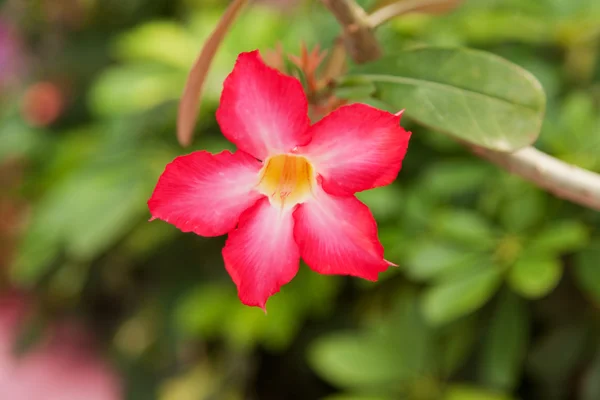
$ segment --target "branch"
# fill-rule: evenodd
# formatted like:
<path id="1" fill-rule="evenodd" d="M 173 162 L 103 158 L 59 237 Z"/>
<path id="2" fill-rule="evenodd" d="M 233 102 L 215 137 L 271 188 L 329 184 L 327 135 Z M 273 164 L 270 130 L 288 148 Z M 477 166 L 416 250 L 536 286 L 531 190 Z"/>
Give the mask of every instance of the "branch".
<path id="1" fill-rule="evenodd" d="M 411 12 L 443 13 L 456 7 L 463 0 L 404 0 L 389 4 L 375 11 L 368 16 L 369 25 L 374 28 L 382 24 L 395 17 Z"/>
<path id="2" fill-rule="evenodd" d="M 508 171 L 532 182 L 538 186 L 559 197 L 593 209 L 600 210 L 600 175 L 590 171 L 568 164 L 550 156 L 532 147 L 527 147 L 512 153 L 499 152 L 472 145 L 468 145 L 475 154 L 500 166 Z M 434 0 L 409 0 L 385 7 L 379 10 L 379 16 L 375 13 L 368 17 L 364 11 L 352 0 L 322 0 L 336 17 L 347 33 L 354 29 L 354 34 L 346 34 L 347 45 L 355 61 L 359 60 L 363 62 L 376 60 L 381 54 L 375 36 L 369 26 L 375 26 L 397 15 L 413 10 L 434 6 Z M 450 5 L 454 0 L 444 0 Z M 366 45 L 373 42 L 375 45 Z M 403 4 L 404 9 L 399 8 Z M 408 10 L 410 3 L 412 8 Z M 436 4 L 442 3 L 438 0 Z"/>
<path id="3" fill-rule="evenodd" d="M 595 173 L 561 161 L 542 152 L 532 147 L 527 147 L 512 153 L 499 152 L 479 147 L 470 146 L 472 151 L 477 155 L 502 167 L 508 171 L 534 183 L 538 186 L 559 197 L 593 209 L 600 210 L 600 175 Z"/>
<path id="4" fill-rule="evenodd" d="M 381 57 L 382 51 L 380 46 L 369 23 L 367 13 L 353 0 L 321 0 L 336 18 L 344 30 L 344 37 L 348 51 L 353 60 L 357 63 L 364 63 L 375 60 Z"/>

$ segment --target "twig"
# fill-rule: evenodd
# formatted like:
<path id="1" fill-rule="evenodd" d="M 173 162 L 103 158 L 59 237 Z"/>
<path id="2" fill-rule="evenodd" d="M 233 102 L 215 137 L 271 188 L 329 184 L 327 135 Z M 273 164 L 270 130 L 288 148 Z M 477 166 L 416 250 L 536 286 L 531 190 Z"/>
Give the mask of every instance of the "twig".
<path id="1" fill-rule="evenodd" d="M 517 175 L 532 182 L 556 196 L 593 209 L 600 211 L 600 175 L 573 165 L 566 163 L 544 153 L 530 146 L 511 153 L 503 153 L 479 147 L 471 147 L 472 151 L 477 155 L 492 162 Z"/>
<path id="2" fill-rule="evenodd" d="M 462 0 L 406 0 L 389 4 L 375 11 L 368 16 L 368 22 L 370 26 L 374 28 L 384 23 L 393 18 L 407 13 L 416 11 L 439 12 L 445 12 L 457 6 Z"/>
<path id="3" fill-rule="evenodd" d="M 364 63 L 375 60 L 381 57 L 382 51 L 378 42 L 368 21 L 367 13 L 353 0 L 321 0 L 336 18 L 344 30 L 344 39 L 350 55 L 356 63 Z"/>
<path id="4" fill-rule="evenodd" d="M 468 145 L 475 154 L 490 161 L 495 164 L 534 183 L 538 186 L 559 197 L 596 210 L 600 210 L 600 175 L 590 171 L 568 164 L 550 156 L 532 147 L 527 147 L 512 153 L 499 152 L 476 146 Z M 392 17 L 392 13 L 388 11 L 376 18 L 370 17 L 364 18 L 365 12 L 352 0 L 322 0 L 336 16 L 347 32 L 358 26 L 365 27 L 365 21 L 376 22 L 380 23 Z M 373 61 L 381 55 L 379 49 L 376 54 L 369 46 L 365 48 L 363 44 L 376 40 L 372 30 L 365 29 L 360 36 L 352 35 L 346 35 L 346 40 L 351 42 L 347 47 L 358 54 L 353 54 L 353 58 L 365 61 Z M 420 0 L 420 5 L 430 0 Z"/>

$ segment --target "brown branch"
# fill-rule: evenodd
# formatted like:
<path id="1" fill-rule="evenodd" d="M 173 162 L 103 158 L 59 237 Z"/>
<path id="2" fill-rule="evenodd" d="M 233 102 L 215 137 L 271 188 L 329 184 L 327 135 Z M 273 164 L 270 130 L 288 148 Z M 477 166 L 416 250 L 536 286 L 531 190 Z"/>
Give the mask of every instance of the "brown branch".
<path id="1" fill-rule="evenodd" d="M 368 16 L 369 25 L 374 28 L 386 22 L 391 19 L 404 14 L 412 12 L 443 13 L 448 11 L 458 6 L 463 0 L 404 0 L 389 4 L 375 11 Z"/>
<path id="2" fill-rule="evenodd" d="M 542 152 L 532 147 L 527 147 L 512 153 L 499 152 L 484 148 L 471 146 L 472 151 L 477 155 L 500 166 L 508 171 L 532 182 L 556 196 L 587 207 L 600 211 L 600 175 L 595 173 L 561 161 Z"/>
<path id="3" fill-rule="evenodd" d="M 511 153 L 499 152 L 476 146 L 468 145 L 476 155 L 488 160 L 497 165 L 532 182 L 538 186 L 559 197 L 596 210 L 600 210 L 600 175 L 596 173 L 568 164 L 550 156 L 532 147 L 527 147 Z M 365 45 L 376 41 L 371 29 L 366 29 L 370 20 L 374 27 L 394 16 L 408 11 L 395 8 L 383 12 L 376 18 L 366 16 L 365 12 L 352 0 L 322 0 L 330 9 L 347 32 L 356 31 L 353 35 L 346 35 L 347 47 L 353 55 L 353 59 L 364 62 L 376 60 L 381 54 L 378 45 Z M 417 3 L 423 6 L 433 6 L 433 0 L 410 0 L 400 3 L 412 4 L 413 9 Z M 359 32 L 355 27 L 363 27 Z M 446 0 L 449 4 L 453 0 Z"/>
<path id="4" fill-rule="evenodd" d="M 357 63 L 364 63 L 375 60 L 381 57 L 382 51 L 380 46 L 368 21 L 367 13 L 353 0 L 321 0 L 336 18 L 344 30 L 344 40 L 349 53 L 353 60 Z"/>

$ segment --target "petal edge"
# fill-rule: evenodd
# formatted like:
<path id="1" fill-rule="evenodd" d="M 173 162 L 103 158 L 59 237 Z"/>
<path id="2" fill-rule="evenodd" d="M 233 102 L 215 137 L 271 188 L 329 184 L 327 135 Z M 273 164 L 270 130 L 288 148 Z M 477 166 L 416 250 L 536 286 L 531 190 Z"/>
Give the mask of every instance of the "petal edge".
<path id="1" fill-rule="evenodd" d="M 377 227 L 376 222 L 367 206 L 353 196 L 341 197 L 329 195 L 322 189 L 316 188 L 314 199 L 300 205 L 294 213 L 295 224 L 294 236 L 300 250 L 301 256 L 309 267 L 315 271 L 322 274 L 350 275 L 373 281 L 378 280 L 378 274 L 386 270 L 392 264 L 383 258 L 384 250 L 377 236 Z"/>
<path id="2" fill-rule="evenodd" d="M 401 112 L 395 115 L 364 104 L 357 103 L 341 107 L 329 114 L 310 128 L 311 142 L 299 149 L 297 153 L 305 155 L 315 165 L 315 169 L 323 178 L 323 188 L 329 193 L 341 196 L 346 196 L 362 191 L 390 184 L 395 180 L 401 168 L 411 134 L 400 126 Z"/>
<path id="3" fill-rule="evenodd" d="M 233 70 L 225 80 L 218 110 L 216 116 L 224 136 L 242 150 L 264 161 L 269 155 L 290 152 L 294 147 L 306 144 L 310 138 L 309 134 L 308 103 L 301 84 L 297 79 L 286 75 L 266 65 L 257 50 L 239 55 Z"/>
<path id="4" fill-rule="evenodd" d="M 183 232 L 193 232 L 199 235 L 208 237 L 224 235 L 235 227 L 242 212 L 255 203 L 262 195 L 254 190 L 257 183 L 261 164 L 251 156 L 239 151 L 235 153 L 224 151 L 215 155 L 204 151 L 198 151 L 177 158 L 167 165 L 156 186 L 148 204 L 153 219 L 160 219 L 174 225 Z"/>
<path id="5" fill-rule="evenodd" d="M 293 227 L 294 223 L 291 210 L 283 211 L 271 206 L 267 198 L 263 198 L 241 216 L 238 228 L 230 233 L 223 251 L 225 266 L 228 272 L 238 289 L 238 295 L 243 304 L 260 307 L 264 310 L 269 297 L 280 291 L 281 286 L 291 281 L 298 271 L 300 258 L 298 247 L 293 238 Z"/>

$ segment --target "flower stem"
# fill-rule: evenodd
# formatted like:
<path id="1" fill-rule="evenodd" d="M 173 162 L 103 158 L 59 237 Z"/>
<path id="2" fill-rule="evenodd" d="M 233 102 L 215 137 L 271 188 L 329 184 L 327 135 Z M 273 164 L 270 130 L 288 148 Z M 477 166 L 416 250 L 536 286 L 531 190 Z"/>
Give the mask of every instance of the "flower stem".
<path id="1" fill-rule="evenodd" d="M 380 46 L 369 23 L 367 13 L 353 0 L 321 0 L 336 18 L 344 30 L 344 37 L 348 51 L 353 60 L 357 63 L 364 63 L 375 60 L 381 57 L 382 51 Z"/>

